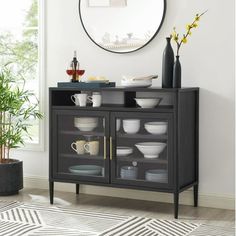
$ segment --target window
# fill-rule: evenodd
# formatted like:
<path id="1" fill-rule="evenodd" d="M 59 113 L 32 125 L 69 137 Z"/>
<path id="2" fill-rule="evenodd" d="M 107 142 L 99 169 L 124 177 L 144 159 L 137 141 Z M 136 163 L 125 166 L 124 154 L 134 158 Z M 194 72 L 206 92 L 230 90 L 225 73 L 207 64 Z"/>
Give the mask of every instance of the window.
<path id="1" fill-rule="evenodd" d="M 25 88 L 33 91 L 40 102 L 40 110 L 42 110 L 42 82 L 41 78 L 43 74 L 43 40 L 42 26 L 43 0 L 0 0 L 0 56 L 0 65 L 3 65 L 9 62 L 14 62 L 14 68 L 19 76 L 23 76 L 25 78 L 26 82 Z M 43 148 L 42 139 L 42 125 L 41 121 L 35 120 L 28 121 L 33 125 L 29 130 L 33 140 L 25 140 L 26 144 L 26 149 L 34 147 Z"/>

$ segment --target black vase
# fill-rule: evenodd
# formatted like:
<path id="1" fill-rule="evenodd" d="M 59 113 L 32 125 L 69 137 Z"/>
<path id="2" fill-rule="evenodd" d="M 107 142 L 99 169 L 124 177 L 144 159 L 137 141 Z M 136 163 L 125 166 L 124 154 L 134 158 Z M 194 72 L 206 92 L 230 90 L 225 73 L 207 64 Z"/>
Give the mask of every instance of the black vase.
<path id="1" fill-rule="evenodd" d="M 173 50 L 171 46 L 171 38 L 167 37 L 167 39 L 166 37 L 167 43 L 163 53 L 162 64 L 162 88 L 172 88 L 173 82 L 173 72 L 174 58 L 174 54 Z"/>
<path id="2" fill-rule="evenodd" d="M 181 65 L 179 60 L 179 56 L 176 56 L 176 60 L 174 64 L 173 71 L 173 88 L 181 88 Z"/>

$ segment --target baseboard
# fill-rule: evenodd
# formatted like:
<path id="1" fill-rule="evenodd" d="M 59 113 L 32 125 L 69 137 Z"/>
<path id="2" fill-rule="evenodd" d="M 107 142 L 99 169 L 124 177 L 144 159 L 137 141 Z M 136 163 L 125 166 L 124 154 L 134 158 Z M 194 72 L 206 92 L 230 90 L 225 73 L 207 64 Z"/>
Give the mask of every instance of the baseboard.
<path id="1" fill-rule="evenodd" d="M 154 201 L 158 202 L 173 203 L 173 196 L 172 194 L 138 190 L 131 190 L 116 188 L 91 186 L 87 185 L 81 185 L 81 193 L 106 196 L 116 197 L 133 199 L 142 200 Z M 206 207 L 226 209 L 235 210 L 235 200 L 234 196 L 225 196 L 215 194 L 211 194 L 199 193 L 199 206 Z M 26 188 L 31 188 L 48 189 L 48 179 L 41 177 L 26 176 L 24 179 L 24 183 Z M 193 205 L 193 193 L 191 189 L 180 194 L 180 204 L 187 205 Z M 55 183 L 55 190 L 69 192 L 75 192 L 75 184 L 61 183 Z"/>

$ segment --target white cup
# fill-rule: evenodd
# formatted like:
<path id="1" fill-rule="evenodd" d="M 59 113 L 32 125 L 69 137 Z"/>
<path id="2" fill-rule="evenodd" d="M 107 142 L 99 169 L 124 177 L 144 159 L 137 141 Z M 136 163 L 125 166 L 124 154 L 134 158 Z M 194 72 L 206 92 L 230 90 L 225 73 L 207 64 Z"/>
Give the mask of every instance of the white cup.
<path id="1" fill-rule="evenodd" d="M 75 94 L 71 96 L 71 99 L 75 104 L 77 106 L 81 105 L 79 103 L 79 96 L 78 95 L 80 94 Z"/>
<path id="2" fill-rule="evenodd" d="M 98 155 L 99 153 L 99 141 L 90 141 L 84 144 L 84 149 L 91 155 Z"/>
<path id="3" fill-rule="evenodd" d="M 71 147 L 77 154 L 82 155 L 80 154 L 85 154 L 85 151 L 84 146 L 86 142 L 85 140 L 77 140 L 77 141 L 72 143 L 71 146 Z"/>
<path id="4" fill-rule="evenodd" d="M 92 102 L 93 103 L 93 107 L 100 107 L 102 103 L 102 97 L 100 93 L 99 92 L 95 92 L 91 95 L 93 96 L 88 96 L 88 100 Z"/>
<path id="5" fill-rule="evenodd" d="M 85 93 L 81 94 L 75 94 L 71 96 L 71 99 L 75 104 L 77 106 L 85 107 L 87 103 L 87 94 Z"/>

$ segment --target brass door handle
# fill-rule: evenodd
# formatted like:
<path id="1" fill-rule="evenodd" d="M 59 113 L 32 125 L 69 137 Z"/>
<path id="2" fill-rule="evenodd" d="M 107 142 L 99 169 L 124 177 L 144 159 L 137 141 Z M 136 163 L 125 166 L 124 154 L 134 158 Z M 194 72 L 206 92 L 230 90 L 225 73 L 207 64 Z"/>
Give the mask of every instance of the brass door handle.
<path id="1" fill-rule="evenodd" d="M 106 160 L 107 153 L 106 152 L 106 136 L 104 136 L 104 160 Z"/>
<path id="2" fill-rule="evenodd" d="M 110 159 L 111 161 L 113 157 L 112 156 L 113 148 L 112 145 L 113 147 L 112 142 L 112 137 L 110 135 Z"/>

